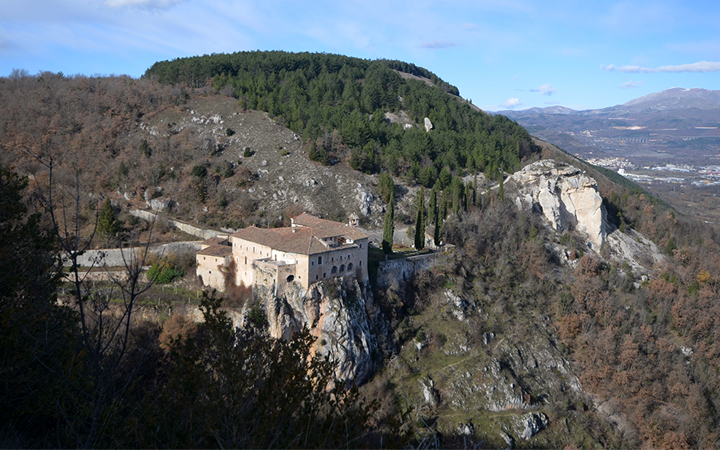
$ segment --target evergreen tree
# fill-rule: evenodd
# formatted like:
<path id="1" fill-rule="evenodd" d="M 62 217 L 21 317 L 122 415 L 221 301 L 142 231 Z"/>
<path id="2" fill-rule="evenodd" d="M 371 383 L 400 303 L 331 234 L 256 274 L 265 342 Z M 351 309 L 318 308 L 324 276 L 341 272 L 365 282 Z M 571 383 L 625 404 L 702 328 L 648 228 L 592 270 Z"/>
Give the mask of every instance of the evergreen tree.
<path id="1" fill-rule="evenodd" d="M 501 167 L 500 169 L 499 188 L 499 197 L 502 202 L 504 199 L 504 171 Z"/>
<path id="2" fill-rule="evenodd" d="M 117 220 L 109 198 L 106 198 L 98 218 L 97 227 L 97 231 L 101 236 L 108 237 L 115 236 L 119 230 L 119 224 Z"/>
<path id="3" fill-rule="evenodd" d="M 474 177 L 474 179 L 472 189 L 472 204 L 473 206 L 477 206 L 477 172 Z"/>
<path id="4" fill-rule="evenodd" d="M 425 217 L 424 194 L 424 188 L 421 188 L 419 192 L 417 201 L 418 205 L 417 218 L 416 216 L 415 238 L 414 242 L 416 250 L 421 251 L 425 246 Z"/>
<path id="5" fill-rule="evenodd" d="M 388 209 L 386 213 L 385 218 L 383 233 L 382 247 L 383 251 L 386 255 L 392 253 L 392 250 L 394 238 L 394 203 L 395 205 L 394 194 L 390 199 L 390 203 Z"/>
<path id="6" fill-rule="evenodd" d="M 431 191 L 428 209 L 428 222 L 434 222 L 435 218 L 438 213 L 437 196 L 437 191 L 435 186 Z"/>
<path id="7" fill-rule="evenodd" d="M 463 191 L 462 182 L 455 178 L 453 178 L 452 185 L 452 192 L 453 198 L 452 203 L 453 213 L 458 215 L 461 207 Z"/>
<path id="8" fill-rule="evenodd" d="M 472 185 L 473 184 L 469 183 L 465 186 L 465 200 L 463 204 L 464 208 L 466 212 L 470 209 L 472 199 L 472 195 L 471 191 L 472 189 Z"/>
<path id="9" fill-rule="evenodd" d="M 433 236 L 434 244 L 436 247 L 440 245 L 441 237 L 441 233 L 442 219 L 441 219 L 439 211 L 435 214 L 434 221 L 434 231 Z"/>

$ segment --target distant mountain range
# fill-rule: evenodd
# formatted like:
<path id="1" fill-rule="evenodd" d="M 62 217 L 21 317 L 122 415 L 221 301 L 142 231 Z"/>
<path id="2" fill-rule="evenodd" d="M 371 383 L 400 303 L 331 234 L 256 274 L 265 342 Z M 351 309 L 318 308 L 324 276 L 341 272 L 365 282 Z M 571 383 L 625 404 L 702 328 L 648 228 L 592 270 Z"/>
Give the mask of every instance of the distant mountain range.
<path id="1" fill-rule="evenodd" d="M 661 161 L 670 162 L 720 162 L 720 90 L 672 88 L 635 99 L 621 105 L 600 109 L 578 111 L 560 106 L 527 109 L 518 111 L 507 110 L 491 113 L 504 115 L 516 121 L 534 135 L 582 157 L 599 156 L 624 156 L 645 163 Z"/>

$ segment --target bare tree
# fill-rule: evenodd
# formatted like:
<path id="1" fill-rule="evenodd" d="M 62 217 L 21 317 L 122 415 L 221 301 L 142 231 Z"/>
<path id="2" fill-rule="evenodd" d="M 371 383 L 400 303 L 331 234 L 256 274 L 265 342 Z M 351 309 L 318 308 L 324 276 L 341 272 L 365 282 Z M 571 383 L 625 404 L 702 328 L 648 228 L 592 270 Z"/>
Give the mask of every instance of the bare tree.
<path id="1" fill-rule="evenodd" d="M 69 387 L 77 392 L 88 407 L 86 414 L 77 414 L 58 402 L 57 409 L 69 424 L 83 421 L 82 427 L 68 426 L 68 430 L 73 430 L 78 446 L 86 448 L 92 447 L 102 427 L 104 418 L 113 417 L 115 400 L 121 397 L 135 379 L 150 351 L 138 354 L 132 343 L 131 328 L 139 297 L 151 288 L 156 279 L 142 280 L 143 267 L 148 257 L 154 221 L 151 225 L 148 240 L 144 245 L 122 249 L 123 276 L 109 270 L 102 256 L 93 258 L 90 267 L 82 267 L 79 258 L 89 250 L 96 235 L 98 214 L 97 208 L 87 208 L 95 211 L 93 219 L 83 217 L 86 210 L 82 190 L 82 175 L 76 164 L 63 164 L 69 157 L 69 151 L 54 156 L 53 151 L 33 152 L 26 148 L 11 147 L 23 152 L 43 169 L 34 174 L 35 183 L 34 198 L 47 216 L 63 256 L 63 278 L 72 284 L 72 304 L 79 314 L 81 353 L 89 369 L 91 380 L 79 380 L 69 374 L 63 374 Z M 106 291 L 90 289 L 89 274 L 94 267 L 103 267 L 112 283 Z M 58 176 L 58 167 L 70 166 L 69 177 Z M 83 239 L 83 229 L 89 236 Z M 132 352 L 134 361 L 128 361 Z"/>

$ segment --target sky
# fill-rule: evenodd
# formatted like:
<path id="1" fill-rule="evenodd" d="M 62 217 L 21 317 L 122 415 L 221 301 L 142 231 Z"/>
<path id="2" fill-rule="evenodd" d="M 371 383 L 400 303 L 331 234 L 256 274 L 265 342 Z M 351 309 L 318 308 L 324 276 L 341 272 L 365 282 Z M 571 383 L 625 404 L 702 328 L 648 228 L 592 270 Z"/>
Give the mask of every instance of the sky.
<path id="1" fill-rule="evenodd" d="M 0 76 L 9 76 L 13 69 L 27 70 L 31 75 L 43 71 L 62 72 L 67 75 L 128 75 L 139 78 L 154 62 L 188 56 L 256 50 L 335 53 L 367 59 L 397 59 L 424 67 L 460 89 L 460 95 L 486 111 L 562 106 L 578 110 L 608 107 L 672 87 L 720 89 L 720 3 L 716 0 L 673 1 L 517 0 L 312 1 L 180 0 L 0 0 Z"/>

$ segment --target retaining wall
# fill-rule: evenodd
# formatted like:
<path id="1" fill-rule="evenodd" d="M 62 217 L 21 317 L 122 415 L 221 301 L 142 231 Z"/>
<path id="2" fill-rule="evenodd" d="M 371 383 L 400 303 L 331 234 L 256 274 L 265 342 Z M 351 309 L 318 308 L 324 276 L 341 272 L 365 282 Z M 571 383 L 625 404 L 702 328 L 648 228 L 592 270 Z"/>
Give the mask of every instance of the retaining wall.
<path id="1" fill-rule="evenodd" d="M 89 250 L 78 257 L 78 265 L 84 267 L 90 267 L 94 266 L 99 267 L 105 266 L 110 267 L 121 267 L 125 265 L 125 260 L 129 260 L 133 255 L 133 251 L 137 256 L 142 256 L 145 249 L 144 247 L 123 248 L 117 248 L 109 249 Z M 148 251 L 153 254 L 161 256 L 173 252 L 190 251 L 195 252 L 201 249 L 201 241 L 186 241 L 172 243 L 151 245 Z M 70 265 L 66 257 L 62 265 Z"/>
<path id="2" fill-rule="evenodd" d="M 165 217 L 169 226 L 176 228 L 186 233 L 200 238 L 204 240 L 221 235 L 227 235 L 227 233 L 220 232 L 195 226 L 188 223 L 167 217 Z M 134 216 L 150 222 L 156 219 L 157 213 L 147 210 L 131 210 L 129 213 Z"/>
<path id="3" fill-rule="evenodd" d="M 442 251 L 409 257 L 408 258 L 385 261 L 380 262 L 377 274 L 377 288 L 384 289 L 389 287 L 392 280 L 396 280 L 402 288 L 405 283 L 414 277 L 418 272 L 448 265 L 454 247 L 448 245 Z"/>

